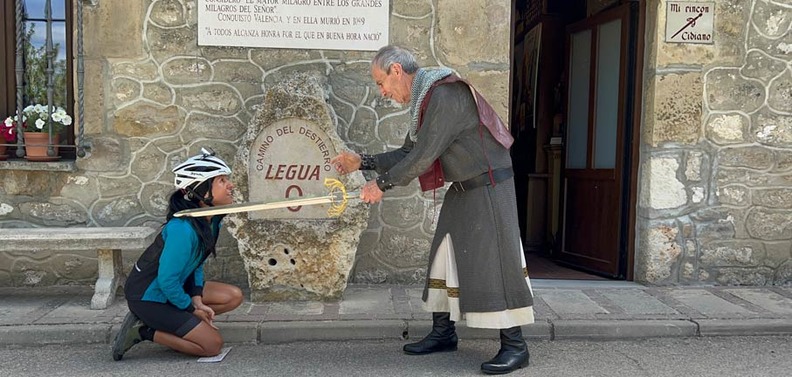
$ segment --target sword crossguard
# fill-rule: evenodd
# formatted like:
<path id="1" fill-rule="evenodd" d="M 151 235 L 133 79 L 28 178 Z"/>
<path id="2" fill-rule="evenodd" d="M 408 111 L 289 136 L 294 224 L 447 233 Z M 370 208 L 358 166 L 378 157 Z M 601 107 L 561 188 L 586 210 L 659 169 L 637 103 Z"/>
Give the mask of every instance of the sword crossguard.
<path id="1" fill-rule="evenodd" d="M 347 193 L 346 189 L 342 182 L 337 179 L 331 178 L 325 178 L 324 184 L 327 188 L 332 199 L 332 202 L 328 211 L 328 215 L 331 217 L 339 217 L 344 211 L 348 204 L 348 199 L 359 197 L 359 193 L 355 192 L 351 192 Z"/>

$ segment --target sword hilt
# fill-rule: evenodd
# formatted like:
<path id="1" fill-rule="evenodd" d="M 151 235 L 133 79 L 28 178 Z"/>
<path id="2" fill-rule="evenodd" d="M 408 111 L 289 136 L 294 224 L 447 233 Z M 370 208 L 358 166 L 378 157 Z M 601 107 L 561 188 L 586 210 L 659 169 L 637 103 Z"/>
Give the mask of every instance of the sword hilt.
<path id="1" fill-rule="evenodd" d="M 332 178 L 325 178 L 325 185 L 329 190 L 332 202 L 327 214 L 331 217 L 338 217 L 346 208 L 348 204 L 348 200 L 351 199 L 360 198 L 360 191 L 353 191 L 347 192 L 343 183 L 336 179 Z"/>

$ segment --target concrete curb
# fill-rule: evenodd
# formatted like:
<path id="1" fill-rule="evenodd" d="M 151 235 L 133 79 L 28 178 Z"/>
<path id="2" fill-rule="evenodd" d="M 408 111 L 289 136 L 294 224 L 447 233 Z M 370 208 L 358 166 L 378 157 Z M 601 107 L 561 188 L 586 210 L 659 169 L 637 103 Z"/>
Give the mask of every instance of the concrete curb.
<path id="1" fill-rule="evenodd" d="M 685 320 L 555 320 L 553 323 L 554 339 L 626 339 L 668 337 L 696 337 L 698 328 L 695 323 Z"/>
<path id="2" fill-rule="evenodd" d="M 695 320 L 699 327 L 699 332 L 701 336 L 742 336 L 765 335 L 792 335 L 792 319 L 743 319 L 739 320 L 731 319 L 706 319 L 702 320 Z"/>
<path id="3" fill-rule="evenodd" d="M 674 337 L 739 336 L 764 335 L 792 335 L 792 319 L 698 319 L 692 320 L 547 320 L 523 327 L 523 335 L 530 340 L 553 340 L 572 339 L 607 340 Z M 218 322 L 222 336 L 229 343 L 273 344 L 306 341 L 399 340 L 419 340 L 431 330 L 431 321 L 421 320 L 351 320 L 347 321 L 237 322 Z M 58 324 L 44 325 L 0 326 L 0 346 L 32 346 L 54 344 L 110 344 L 119 328 L 119 324 Z M 456 327 L 460 339 L 498 339 L 497 330 L 469 328 L 462 323 Z"/>
<path id="4" fill-rule="evenodd" d="M 109 324 L 61 324 L 57 325 L 34 325 L 12 326 L 0 326 L 0 345 L 25 345 L 70 344 L 110 343 L 111 327 Z M 112 331 L 112 335 L 116 334 Z"/>

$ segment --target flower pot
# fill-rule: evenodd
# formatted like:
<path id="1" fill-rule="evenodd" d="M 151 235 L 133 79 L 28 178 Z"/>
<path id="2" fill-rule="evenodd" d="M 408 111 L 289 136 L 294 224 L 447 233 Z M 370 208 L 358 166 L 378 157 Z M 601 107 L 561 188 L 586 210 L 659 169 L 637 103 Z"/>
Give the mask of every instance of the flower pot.
<path id="1" fill-rule="evenodd" d="M 30 161 L 55 161 L 60 159 L 58 146 L 59 142 L 59 135 L 53 135 L 52 142 L 54 145 L 55 156 L 49 156 L 47 152 L 49 141 L 49 133 L 29 132 L 24 132 L 25 150 L 26 154 L 25 158 Z"/>

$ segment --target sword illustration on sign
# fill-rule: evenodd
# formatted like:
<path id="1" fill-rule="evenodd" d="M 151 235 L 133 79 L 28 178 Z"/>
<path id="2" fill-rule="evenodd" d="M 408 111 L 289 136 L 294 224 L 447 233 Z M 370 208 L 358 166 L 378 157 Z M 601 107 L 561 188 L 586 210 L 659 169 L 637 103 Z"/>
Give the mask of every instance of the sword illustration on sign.
<path id="1" fill-rule="evenodd" d="M 331 204 L 327 214 L 331 217 L 338 217 L 344 211 L 348 204 L 348 199 L 359 199 L 360 195 L 358 191 L 347 192 L 343 184 L 339 180 L 331 178 L 326 178 L 324 184 L 329 189 L 329 194 L 324 196 L 308 197 L 297 199 L 267 202 L 251 202 L 184 210 L 175 213 L 173 217 L 203 217 L 216 215 L 283 208 L 310 205 Z"/>
<path id="2" fill-rule="evenodd" d="M 672 39 L 674 38 L 680 33 L 684 30 L 689 27 L 695 26 L 696 22 L 699 18 L 703 16 L 703 13 L 699 13 L 696 17 L 687 18 L 688 23 L 686 24 L 674 34 L 671 38 Z"/>

